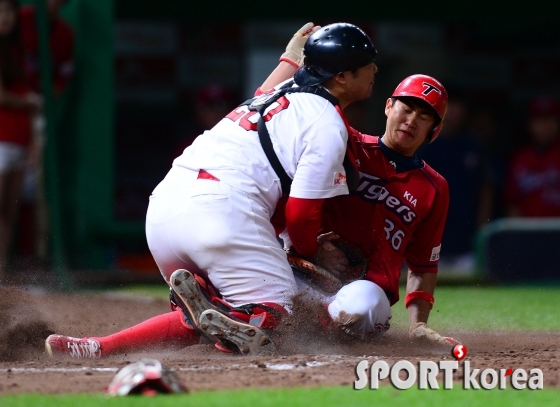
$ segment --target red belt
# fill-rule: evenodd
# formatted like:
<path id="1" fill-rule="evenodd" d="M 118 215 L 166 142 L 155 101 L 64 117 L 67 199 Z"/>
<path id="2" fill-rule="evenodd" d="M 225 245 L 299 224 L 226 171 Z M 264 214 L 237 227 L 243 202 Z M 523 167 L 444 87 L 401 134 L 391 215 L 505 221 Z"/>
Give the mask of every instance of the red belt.
<path id="1" fill-rule="evenodd" d="M 197 179 L 204 179 L 216 181 L 220 181 L 220 179 L 214 176 L 206 171 L 202 169 L 200 169 L 198 174 Z"/>

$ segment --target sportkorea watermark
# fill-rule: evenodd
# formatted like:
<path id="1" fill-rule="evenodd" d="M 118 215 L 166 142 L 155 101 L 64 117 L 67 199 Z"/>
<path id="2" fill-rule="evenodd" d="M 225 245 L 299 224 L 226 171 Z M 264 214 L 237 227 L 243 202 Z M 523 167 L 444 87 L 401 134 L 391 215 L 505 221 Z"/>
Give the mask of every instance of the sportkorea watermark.
<path id="1" fill-rule="evenodd" d="M 356 366 L 355 371 L 357 379 L 354 383 L 354 390 L 361 390 L 369 386 L 369 389 L 378 389 L 381 380 L 387 379 L 396 389 L 403 390 L 408 389 L 416 385 L 420 389 L 439 389 L 440 385 L 437 379 L 438 375 L 442 373 L 443 389 L 453 389 L 454 385 L 453 376 L 462 369 L 462 389 L 496 389 L 503 390 L 507 388 L 512 388 L 518 390 L 536 390 L 543 389 L 544 376 L 541 369 L 535 368 L 528 370 L 517 368 L 479 369 L 472 366 L 470 361 L 464 360 L 467 355 L 467 348 L 463 345 L 456 345 L 453 349 L 452 354 L 456 360 L 441 361 L 437 363 L 433 361 L 419 361 L 416 365 L 409 361 L 405 360 L 398 361 L 391 366 L 385 361 L 381 360 L 376 361 L 370 366 L 367 360 L 360 361 Z"/>

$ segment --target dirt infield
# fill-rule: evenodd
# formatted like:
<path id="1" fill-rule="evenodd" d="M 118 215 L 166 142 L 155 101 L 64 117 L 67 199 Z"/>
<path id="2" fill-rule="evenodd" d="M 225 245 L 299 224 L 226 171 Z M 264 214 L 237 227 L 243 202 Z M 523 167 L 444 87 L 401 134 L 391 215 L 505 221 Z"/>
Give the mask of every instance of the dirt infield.
<path id="1" fill-rule="evenodd" d="M 47 394 L 70 393 L 97 393 L 107 386 L 118 369 L 143 357 L 155 357 L 168 366 L 175 368 L 191 391 L 204 390 L 305 386 L 352 385 L 355 379 L 355 367 L 358 361 L 383 359 L 390 363 L 404 358 L 411 361 L 452 359 L 450 353 L 411 345 L 403 331 L 391 330 L 383 337 L 367 341 L 353 340 L 339 334 L 325 334 L 318 325 L 311 309 L 303 309 L 305 317 L 291 321 L 283 328 L 281 353 L 277 356 L 247 357 L 229 355 L 218 352 L 211 345 L 202 344 L 179 350 L 161 350 L 110 357 L 100 360 L 52 360 L 47 358 L 43 348 L 43 341 L 49 334 L 55 332 L 73 336 L 104 336 L 169 310 L 167 301 L 98 293 L 82 293 L 78 295 L 29 291 L 0 287 L 0 394 L 33 392 Z M 560 387 L 559 351 L 560 333 L 484 333 L 444 332 L 462 340 L 468 347 L 471 366 L 479 369 L 522 368 L 526 369 L 539 368 L 543 371 L 545 387 Z M 460 372 L 454 378 L 460 380 Z"/>

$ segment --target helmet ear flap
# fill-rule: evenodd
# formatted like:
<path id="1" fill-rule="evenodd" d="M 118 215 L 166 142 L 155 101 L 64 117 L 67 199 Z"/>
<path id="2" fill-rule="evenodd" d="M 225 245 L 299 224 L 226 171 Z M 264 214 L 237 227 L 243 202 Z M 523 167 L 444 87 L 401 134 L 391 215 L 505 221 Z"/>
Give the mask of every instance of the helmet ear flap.
<path id="1" fill-rule="evenodd" d="M 443 125 L 443 121 L 440 119 L 438 119 L 438 121 L 434 126 L 434 127 L 429 135 L 428 134 L 427 140 L 430 145 L 437 137 L 438 137 Z"/>

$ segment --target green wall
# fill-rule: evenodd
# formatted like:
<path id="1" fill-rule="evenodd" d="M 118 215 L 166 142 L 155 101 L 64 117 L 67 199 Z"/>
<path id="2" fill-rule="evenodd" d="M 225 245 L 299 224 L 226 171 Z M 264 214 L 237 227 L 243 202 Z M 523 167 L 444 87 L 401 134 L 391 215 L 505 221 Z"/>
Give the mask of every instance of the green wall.
<path id="1" fill-rule="evenodd" d="M 110 260 L 107 255 L 107 246 L 103 239 L 114 226 L 113 216 L 114 172 L 114 88 L 113 45 L 114 3 L 109 0 L 70 0 L 61 13 L 75 30 L 75 77 L 62 96 L 55 101 L 46 94 L 47 140 L 45 151 L 46 193 L 50 211 L 51 231 L 50 241 L 53 264 L 61 273 L 61 280 L 64 284 L 64 269 L 107 269 Z M 39 0 L 29 0 L 22 3 L 36 4 L 39 11 L 44 9 Z M 42 68 L 49 67 L 42 63 Z"/>

